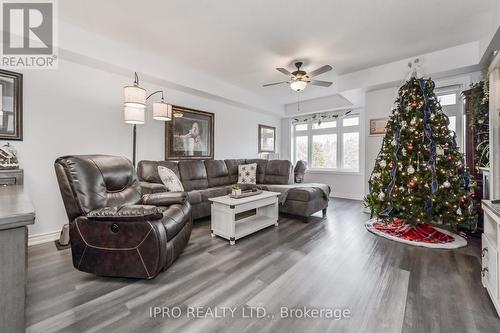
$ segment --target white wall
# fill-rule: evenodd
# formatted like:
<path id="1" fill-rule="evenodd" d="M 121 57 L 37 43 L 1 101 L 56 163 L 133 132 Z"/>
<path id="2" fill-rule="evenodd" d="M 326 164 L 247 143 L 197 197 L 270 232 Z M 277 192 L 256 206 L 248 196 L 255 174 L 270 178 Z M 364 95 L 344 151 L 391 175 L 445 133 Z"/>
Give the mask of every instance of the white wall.
<path id="1" fill-rule="evenodd" d="M 369 130 L 369 119 L 381 118 L 388 117 L 394 102 L 397 97 L 398 87 L 392 87 L 394 88 L 389 88 L 372 91 L 366 93 L 366 100 L 365 109 L 366 113 L 365 122 L 365 127 Z M 383 136 L 369 136 L 367 131 L 365 134 L 365 167 L 364 190 L 365 194 L 368 193 L 368 181 L 374 166 L 377 155 L 381 148 Z"/>
<path id="2" fill-rule="evenodd" d="M 337 197 L 358 200 L 362 200 L 364 195 L 363 187 L 364 177 L 363 171 L 356 173 L 345 173 L 337 172 L 339 173 L 314 171 L 308 171 L 305 176 L 304 181 L 307 182 L 324 183 L 330 185 L 332 190 L 331 195 L 333 197 Z"/>
<path id="3" fill-rule="evenodd" d="M 21 166 L 25 171 L 25 184 L 36 210 L 36 224 L 29 229 L 30 236 L 58 231 L 67 220 L 58 188 L 52 163 L 57 157 L 68 154 L 83 154 L 100 153 L 126 156 L 131 158 L 132 146 L 132 126 L 123 122 L 123 86 L 130 83 L 133 78 L 69 61 L 61 60 L 58 70 L 24 70 L 24 138 L 22 142 L 10 142 L 18 149 Z M 169 103 L 207 111 L 215 113 L 215 158 L 257 157 L 258 123 L 278 127 L 277 146 L 279 152 L 280 142 L 280 117 L 246 110 L 226 103 L 173 90 L 166 90 Z M 164 158 L 164 123 L 152 119 L 150 106 L 148 106 L 146 124 L 138 126 L 138 160 L 145 159 L 159 160 Z M 149 91 L 163 88 L 144 81 L 140 83 Z"/>

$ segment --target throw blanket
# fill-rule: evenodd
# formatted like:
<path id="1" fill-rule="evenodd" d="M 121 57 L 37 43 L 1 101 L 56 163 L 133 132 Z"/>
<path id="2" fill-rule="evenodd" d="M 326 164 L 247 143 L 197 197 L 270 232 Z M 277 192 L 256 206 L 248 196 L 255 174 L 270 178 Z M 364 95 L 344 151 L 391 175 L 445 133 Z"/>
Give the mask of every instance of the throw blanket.
<path id="1" fill-rule="evenodd" d="M 298 184 L 276 185 L 264 185 L 268 190 L 274 192 L 280 192 L 279 200 L 280 204 L 284 204 L 287 198 L 288 192 L 293 189 L 298 188 L 315 188 L 319 189 L 323 192 L 325 199 L 328 200 L 330 192 L 330 186 L 325 184 L 315 183 L 296 183 Z"/>

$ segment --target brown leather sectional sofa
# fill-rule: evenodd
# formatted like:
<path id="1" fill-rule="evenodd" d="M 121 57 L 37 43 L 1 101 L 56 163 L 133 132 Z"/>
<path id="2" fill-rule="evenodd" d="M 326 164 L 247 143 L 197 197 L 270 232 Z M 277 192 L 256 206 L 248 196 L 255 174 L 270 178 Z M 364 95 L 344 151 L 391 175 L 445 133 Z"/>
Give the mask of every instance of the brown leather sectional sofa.
<path id="1" fill-rule="evenodd" d="M 57 178 L 69 221 L 73 266 L 79 270 L 104 276 L 116 276 L 151 279 L 172 264 L 186 246 L 190 237 L 192 225 L 191 207 L 184 192 L 171 192 L 143 195 L 134 167 L 127 158 L 102 155 L 63 156 L 55 161 L 55 169 Z"/>
<path id="2" fill-rule="evenodd" d="M 228 186 L 238 182 L 238 165 L 243 164 L 257 163 L 257 172 L 256 187 L 267 190 L 269 185 L 286 185 L 294 182 L 291 162 L 287 160 L 240 159 L 228 159 L 224 160 L 194 160 L 174 162 L 170 161 L 140 161 L 137 170 L 143 193 L 156 193 L 167 191 L 158 174 L 158 166 L 162 165 L 172 170 L 180 179 L 187 194 L 188 200 L 192 207 L 193 219 L 205 217 L 211 215 L 211 208 L 209 198 L 225 195 L 229 193 Z M 312 187 L 291 188 L 284 203 L 280 205 L 280 212 L 305 217 L 309 216 L 321 210 L 325 213 L 328 206 L 328 199 L 321 189 Z"/>

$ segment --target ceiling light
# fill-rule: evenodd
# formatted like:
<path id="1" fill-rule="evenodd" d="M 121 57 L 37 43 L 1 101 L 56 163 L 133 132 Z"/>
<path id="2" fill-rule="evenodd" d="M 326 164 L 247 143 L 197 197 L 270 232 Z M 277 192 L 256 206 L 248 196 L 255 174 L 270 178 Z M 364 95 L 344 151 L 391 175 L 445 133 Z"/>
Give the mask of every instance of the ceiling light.
<path id="1" fill-rule="evenodd" d="M 296 80 L 296 81 L 291 82 L 290 87 L 293 90 L 299 92 L 297 91 L 302 91 L 307 86 L 307 82 L 305 81 L 300 80 Z"/>

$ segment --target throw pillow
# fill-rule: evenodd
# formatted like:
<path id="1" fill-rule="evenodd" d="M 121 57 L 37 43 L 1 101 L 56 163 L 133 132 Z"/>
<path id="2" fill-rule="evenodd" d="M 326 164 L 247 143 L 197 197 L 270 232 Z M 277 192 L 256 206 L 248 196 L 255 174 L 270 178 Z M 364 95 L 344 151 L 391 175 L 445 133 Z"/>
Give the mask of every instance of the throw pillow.
<path id="1" fill-rule="evenodd" d="M 256 184 L 256 176 L 257 166 L 256 162 L 251 164 L 247 164 L 239 165 L 238 168 L 238 183 L 241 184 Z"/>
<path id="2" fill-rule="evenodd" d="M 158 173 L 161 180 L 169 192 L 184 191 L 183 185 L 175 173 L 170 169 L 166 167 L 162 166 L 158 166 Z"/>

